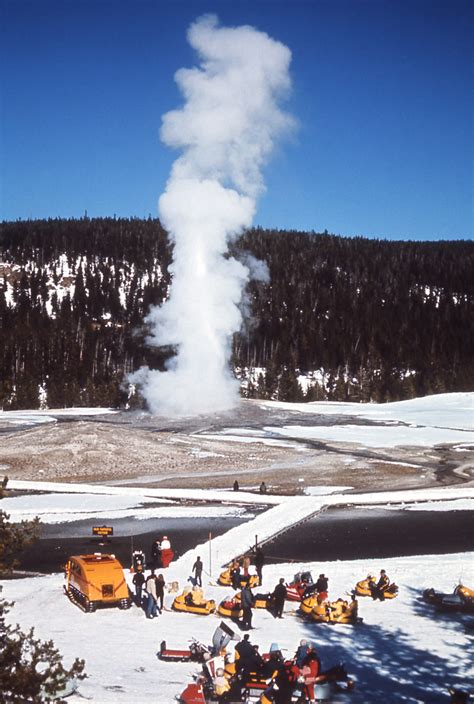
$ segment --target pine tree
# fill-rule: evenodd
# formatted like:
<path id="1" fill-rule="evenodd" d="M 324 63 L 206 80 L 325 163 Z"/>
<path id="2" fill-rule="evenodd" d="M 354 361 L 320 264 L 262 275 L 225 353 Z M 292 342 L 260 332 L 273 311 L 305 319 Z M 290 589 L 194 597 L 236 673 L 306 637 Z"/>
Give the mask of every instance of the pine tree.
<path id="1" fill-rule="evenodd" d="M 84 661 L 76 658 L 70 669 L 65 669 L 62 663 L 62 657 L 51 640 L 43 642 L 34 637 L 34 629 L 30 629 L 27 633 L 22 632 L 19 627 L 8 624 L 6 617 L 14 604 L 0 597 L 0 701 L 13 704 L 23 702 L 30 704 L 41 704 L 52 699 L 62 701 L 54 695 L 60 695 L 69 681 L 73 678 L 84 679 Z M 17 564 L 21 552 L 37 538 L 39 520 L 14 524 L 9 523 L 9 515 L 0 509 L 0 577 L 9 576 Z M 5 477 L 0 488 L 0 499 L 4 498 L 8 478 Z"/>
<path id="2" fill-rule="evenodd" d="M 12 571 L 18 566 L 20 553 L 37 539 L 39 530 L 39 520 L 29 521 L 22 521 L 19 523 L 9 523 L 10 515 L 0 509 L 0 577 L 5 577 L 11 575 Z"/>
<path id="3" fill-rule="evenodd" d="M 26 633 L 22 632 L 18 625 L 14 626 L 7 624 L 6 617 L 14 604 L 0 597 L 0 641 L 1 645 L 0 656 L 0 691 L 2 695 L 1 701 L 14 703 L 25 702 L 32 704 L 41 704 L 54 698 L 58 702 L 56 695 L 60 696 L 69 681 L 74 678 L 81 679 L 85 677 L 84 670 L 85 662 L 77 658 L 69 669 L 65 669 L 62 662 L 62 657 L 52 641 L 42 641 L 34 637 L 34 628 Z"/>

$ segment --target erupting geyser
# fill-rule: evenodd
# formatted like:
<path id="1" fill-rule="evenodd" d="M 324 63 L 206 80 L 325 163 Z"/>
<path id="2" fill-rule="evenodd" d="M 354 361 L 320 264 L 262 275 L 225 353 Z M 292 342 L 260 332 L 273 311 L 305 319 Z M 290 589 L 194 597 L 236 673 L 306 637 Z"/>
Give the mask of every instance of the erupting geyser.
<path id="1" fill-rule="evenodd" d="M 249 269 L 237 260 L 226 255 L 229 242 L 252 223 L 257 198 L 264 188 L 261 172 L 277 137 L 292 127 L 293 119 L 278 108 L 278 101 L 286 96 L 290 88 L 289 67 L 291 55 L 287 47 L 249 26 L 231 28 L 219 27 L 216 16 L 205 15 L 190 26 L 187 39 L 200 56 L 200 67 L 178 70 L 175 77 L 185 99 L 184 107 L 164 114 L 160 137 L 166 145 L 182 149 L 182 154 L 174 163 L 165 193 L 159 198 L 159 216 L 174 242 L 174 258 L 171 267 L 173 281 L 169 298 L 162 306 L 153 308 L 146 319 L 151 326 L 150 345 L 174 345 L 176 352 L 164 373 L 143 367 L 130 378 L 140 386 L 152 412 L 173 415 L 189 415 L 225 409 L 233 406 L 238 397 L 238 383 L 230 372 L 229 361 L 232 336 L 242 323 L 239 305 L 244 287 L 249 278 Z"/>

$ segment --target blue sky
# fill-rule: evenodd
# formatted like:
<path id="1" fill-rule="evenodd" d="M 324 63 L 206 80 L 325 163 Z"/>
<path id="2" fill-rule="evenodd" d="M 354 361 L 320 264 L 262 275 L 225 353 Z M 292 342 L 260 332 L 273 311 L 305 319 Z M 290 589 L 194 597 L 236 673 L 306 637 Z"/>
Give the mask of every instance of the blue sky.
<path id="1" fill-rule="evenodd" d="M 185 40 L 188 24 L 205 12 L 216 12 L 222 24 L 250 24 L 288 45 L 292 52 L 293 92 L 287 106 L 300 123 L 297 135 L 279 147 L 265 171 L 267 193 L 261 198 L 254 224 L 266 227 L 334 232 L 341 235 L 424 240 L 472 238 L 473 188 L 472 56 L 474 4 L 468 1 L 372 0 L 228 0 L 191 1 L 169 0 L 0 0 L 1 51 L 0 219 L 83 216 L 154 216 L 172 163 L 177 155 L 159 142 L 161 115 L 182 102 L 172 76 L 179 67 L 195 65 L 197 59 Z"/>

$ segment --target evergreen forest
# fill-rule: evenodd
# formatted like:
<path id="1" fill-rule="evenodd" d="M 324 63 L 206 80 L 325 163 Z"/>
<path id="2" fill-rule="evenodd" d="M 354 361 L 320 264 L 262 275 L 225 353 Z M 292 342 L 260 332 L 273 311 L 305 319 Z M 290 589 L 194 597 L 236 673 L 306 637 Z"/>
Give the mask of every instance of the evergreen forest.
<path id="1" fill-rule="evenodd" d="M 465 240 L 423 242 L 349 238 L 323 233 L 255 229 L 247 231 L 232 245 L 232 255 L 245 260 L 249 254 L 267 264 L 269 277 L 249 284 L 244 300 L 246 319 L 243 329 L 234 335 L 231 368 L 242 381 L 242 395 L 253 398 L 269 398 L 292 401 L 322 400 L 387 402 L 442 392 L 474 390 L 474 242 Z M 81 406 L 139 407 L 143 402 L 126 380 L 128 374 L 143 365 L 163 369 L 173 349 L 147 347 L 145 318 L 150 305 L 160 305 L 167 297 L 171 281 L 172 246 L 158 219 L 81 218 L 7 222 L 0 224 L 0 406 L 3 410 Z"/>

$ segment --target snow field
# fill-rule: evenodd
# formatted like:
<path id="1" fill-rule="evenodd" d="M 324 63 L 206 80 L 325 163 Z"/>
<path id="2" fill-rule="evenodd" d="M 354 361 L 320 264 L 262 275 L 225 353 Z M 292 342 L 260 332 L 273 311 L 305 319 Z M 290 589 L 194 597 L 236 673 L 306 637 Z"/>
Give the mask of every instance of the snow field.
<path id="1" fill-rule="evenodd" d="M 311 569 L 314 577 L 323 571 L 329 578 L 331 600 L 343 596 L 369 572 L 377 573 L 383 566 L 400 588 L 399 598 L 382 603 L 360 598 L 359 607 L 363 623 L 357 627 L 316 624 L 296 616 L 296 604 L 287 601 L 284 621 L 276 620 L 266 611 L 255 609 L 251 639 L 265 652 L 273 641 L 291 657 L 302 637 L 314 641 L 325 667 L 342 660 L 358 682 L 354 693 L 342 695 L 341 701 L 362 703 L 391 702 L 447 702 L 447 686 L 468 687 L 474 675 L 469 649 L 470 635 L 463 629 L 469 618 L 459 615 L 439 616 L 420 599 L 423 588 L 431 586 L 443 591 L 451 591 L 459 579 L 472 586 L 474 579 L 473 554 L 423 556 L 343 562 L 291 564 L 264 566 L 263 592 L 272 590 L 282 575 L 288 581 L 297 570 Z M 135 607 L 125 612 L 113 608 L 86 615 L 70 602 L 62 592 L 62 575 L 55 575 L 3 582 L 3 596 L 17 601 L 10 617 L 24 628 L 35 625 L 37 635 L 44 639 L 52 638 L 68 664 L 77 656 L 85 658 L 88 678 L 80 683 L 79 694 L 72 697 L 71 702 L 83 701 L 83 697 L 98 704 L 142 702 L 148 698 L 160 704 L 170 704 L 200 666 L 190 663 L 163 663 L 155 657 L 162 639 L 172 648 L 185 647 L 192 636 L 208 644 L 220 619 L 166 611 L 155 620 L 147 620 L 142 611 Z M 205 596 L 220 601 L 229 593 L 228 589 L 204 584 Z M 176 577 L 172 564 L 164 573 L 168 582 Z M 172 594 L 166 597 L 167 609 L 172 605 Z"/>

